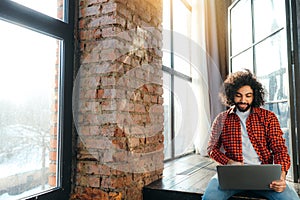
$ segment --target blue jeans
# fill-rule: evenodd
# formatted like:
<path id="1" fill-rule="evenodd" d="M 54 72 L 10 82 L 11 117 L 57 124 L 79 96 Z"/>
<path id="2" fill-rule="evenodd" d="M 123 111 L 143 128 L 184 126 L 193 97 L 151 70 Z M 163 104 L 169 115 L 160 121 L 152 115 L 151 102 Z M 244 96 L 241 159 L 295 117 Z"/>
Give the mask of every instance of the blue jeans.
<path id="1" fill-rule="evenodd" d="M 242 192 L 246 192 L 242 190 L 223 190 L 219 188 L 219 183 L 218 178 L 216 173 L 215 177 L 214 175 L 208 184 L 208 185 L 203 195 L 202 200 L 226 200 L 230 198 L 232 196 L 236 194 Z M 278 192 L 271 190 L 270 191 L 266 190 L 261 191 L 261 190 L 252 191 L 250 192 L 264 197 L 270 200 L 298 200 L 300 199 L 294 188 L 290 186 L 287 183 L 286 189 L 282 192 Z"/>

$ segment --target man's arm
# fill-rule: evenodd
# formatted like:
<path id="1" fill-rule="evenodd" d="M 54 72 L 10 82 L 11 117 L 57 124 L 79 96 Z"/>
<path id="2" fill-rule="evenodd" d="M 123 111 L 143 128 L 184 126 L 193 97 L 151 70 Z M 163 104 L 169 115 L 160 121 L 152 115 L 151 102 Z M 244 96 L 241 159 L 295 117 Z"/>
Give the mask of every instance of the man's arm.
<path id="1" fill-rule="evenodd" d="M 283 137 L 283 133 L 281 129 L 280 124 L 277 117 L 276 116 L 273 112 L 270 112 L 268 118 L 267 122 L 268 132 L 268 137 L 267 139 L 270 147 L 274 156 L 274 163 L 276 164 L 280 164 L 282 168 L 281 170 L 284 171 L 288 171 L 288 170 L 290 166 L 290 158 L 288 152 L 287 146 L 285 144 L 285 140 Z"/>
<path id="2" fill-rule="evenodd" d="M 285 141 L 283 137 L 283 133 L 281 129 L 280 124 L 277 117 L 276 116 L 272 111 L 268 118 L 268 123 L 269 131 L 268 138 L 274 157 L 274 163 L 277 164 L 281 164 L 282 171 L 281 173 L 280 180 L 275 180 L 270 184 L 270 188 L 277 192 L 282 192 L 285 190 L 286 186 L 286 178 L 287 170 L 289 169 L 290 165 L 290 157 L 289 157 L 287 148 L 285 144 Z"/>
<path id="3" fill-rule="evenodd" d="M 224 118 L 226 114 L 224 113 L 222 113 L 217 116 L 212 125 L 211 130 L 210 139 L 209 137 L 207 152 L 208 150 L 208 155 L 217 162 L 221 164 L 225 165 L 228 163 L 229 159 L 220 149 L 222 144 L 221 145 L 220 139 L 220 135 L 221 135 L 224 123 Z"/>

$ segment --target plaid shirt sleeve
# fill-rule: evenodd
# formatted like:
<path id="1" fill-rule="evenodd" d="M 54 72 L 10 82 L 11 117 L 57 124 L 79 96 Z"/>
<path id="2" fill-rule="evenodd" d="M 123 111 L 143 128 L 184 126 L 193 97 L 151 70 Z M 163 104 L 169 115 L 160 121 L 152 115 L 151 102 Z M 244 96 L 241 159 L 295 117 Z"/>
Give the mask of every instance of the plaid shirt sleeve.
<path id="1" fill-rule="evenodd" d="M 226 112 L 222 112 L 224 113 L 221 113 L 217 116 L 212 125 L 207 151 L 208 149 L 208 155 L 213 159 L 219 163 L 225 165 L 229 160 L 229 158 L 220 150 L 221 148 L 222 142 L 221 144 L 220 135 L 221 135 L 227 113 Z"/>
<path id="2" fill-rule="evenodd" d="M 273 159 L 275 164 L 281 164 L 282 168 L 282 171 L 287 171 L 290 167 L 290 158 L 288 154 L 288 150 L 285 144 L 285 141 L 283 137 L 283 133 L 280 127 L 280 124 L 276 116 L 273 112 L 270 112 L 266 111 L 267 112 L 266 127 L 266 132 L 267 142 L 269 149 L 273 155 Z"/>

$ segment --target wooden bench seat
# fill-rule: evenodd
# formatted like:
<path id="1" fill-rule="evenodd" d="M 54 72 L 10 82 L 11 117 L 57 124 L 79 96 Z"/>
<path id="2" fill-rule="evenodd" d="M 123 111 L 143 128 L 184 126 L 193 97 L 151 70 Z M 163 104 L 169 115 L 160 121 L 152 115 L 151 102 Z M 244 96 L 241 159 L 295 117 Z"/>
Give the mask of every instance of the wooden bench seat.
<path id="1" fill-rule="evenodd" d="M 143 192 L 143 200 L 193 200 L 198 199 L 200 200 L 206 188 L 208 183 L 211 178 L 216 172 L 216 163 L 210 159 L 196 154 L 192 154 L 187 156 L 165 163 L 164 168 L 163 175 L 162 179 L 156 181 L 144 187 Z M 264 200 L 265 198 L 257 196 L 253 194 L 249 193 L 244 193 L 238 194 L 230 198 L 230 200 L 235 200 L 239 199 L 243 200 L 247 199 L 256 200 Z M 291 183 L 298 193 L 299 195 L 299 183 Z"/>

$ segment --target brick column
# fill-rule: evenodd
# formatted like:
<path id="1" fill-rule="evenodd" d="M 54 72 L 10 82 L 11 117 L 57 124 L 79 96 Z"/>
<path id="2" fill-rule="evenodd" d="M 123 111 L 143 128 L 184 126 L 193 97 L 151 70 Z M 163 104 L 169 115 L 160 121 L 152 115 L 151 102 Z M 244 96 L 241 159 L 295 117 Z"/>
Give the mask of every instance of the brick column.
<path id="1" fill-rule="evenodd" d="M 73 96 L 73 108 L 75 124 L 78 132 L 78 137 L 76 177 L 76 184 L 72 199 L 96 200 L 101 199 L 127 199 L 137 200 L 142 199 L 142 187 L 162 177 L 163 161 L 163 101 L 162 96 L 163 92 L 162 85 L 162 29 L 161 25 L 162 15 L 162 0 L 81 0 L 79 11 L 80 59 L 80 68 L 76 79 Z"/>

